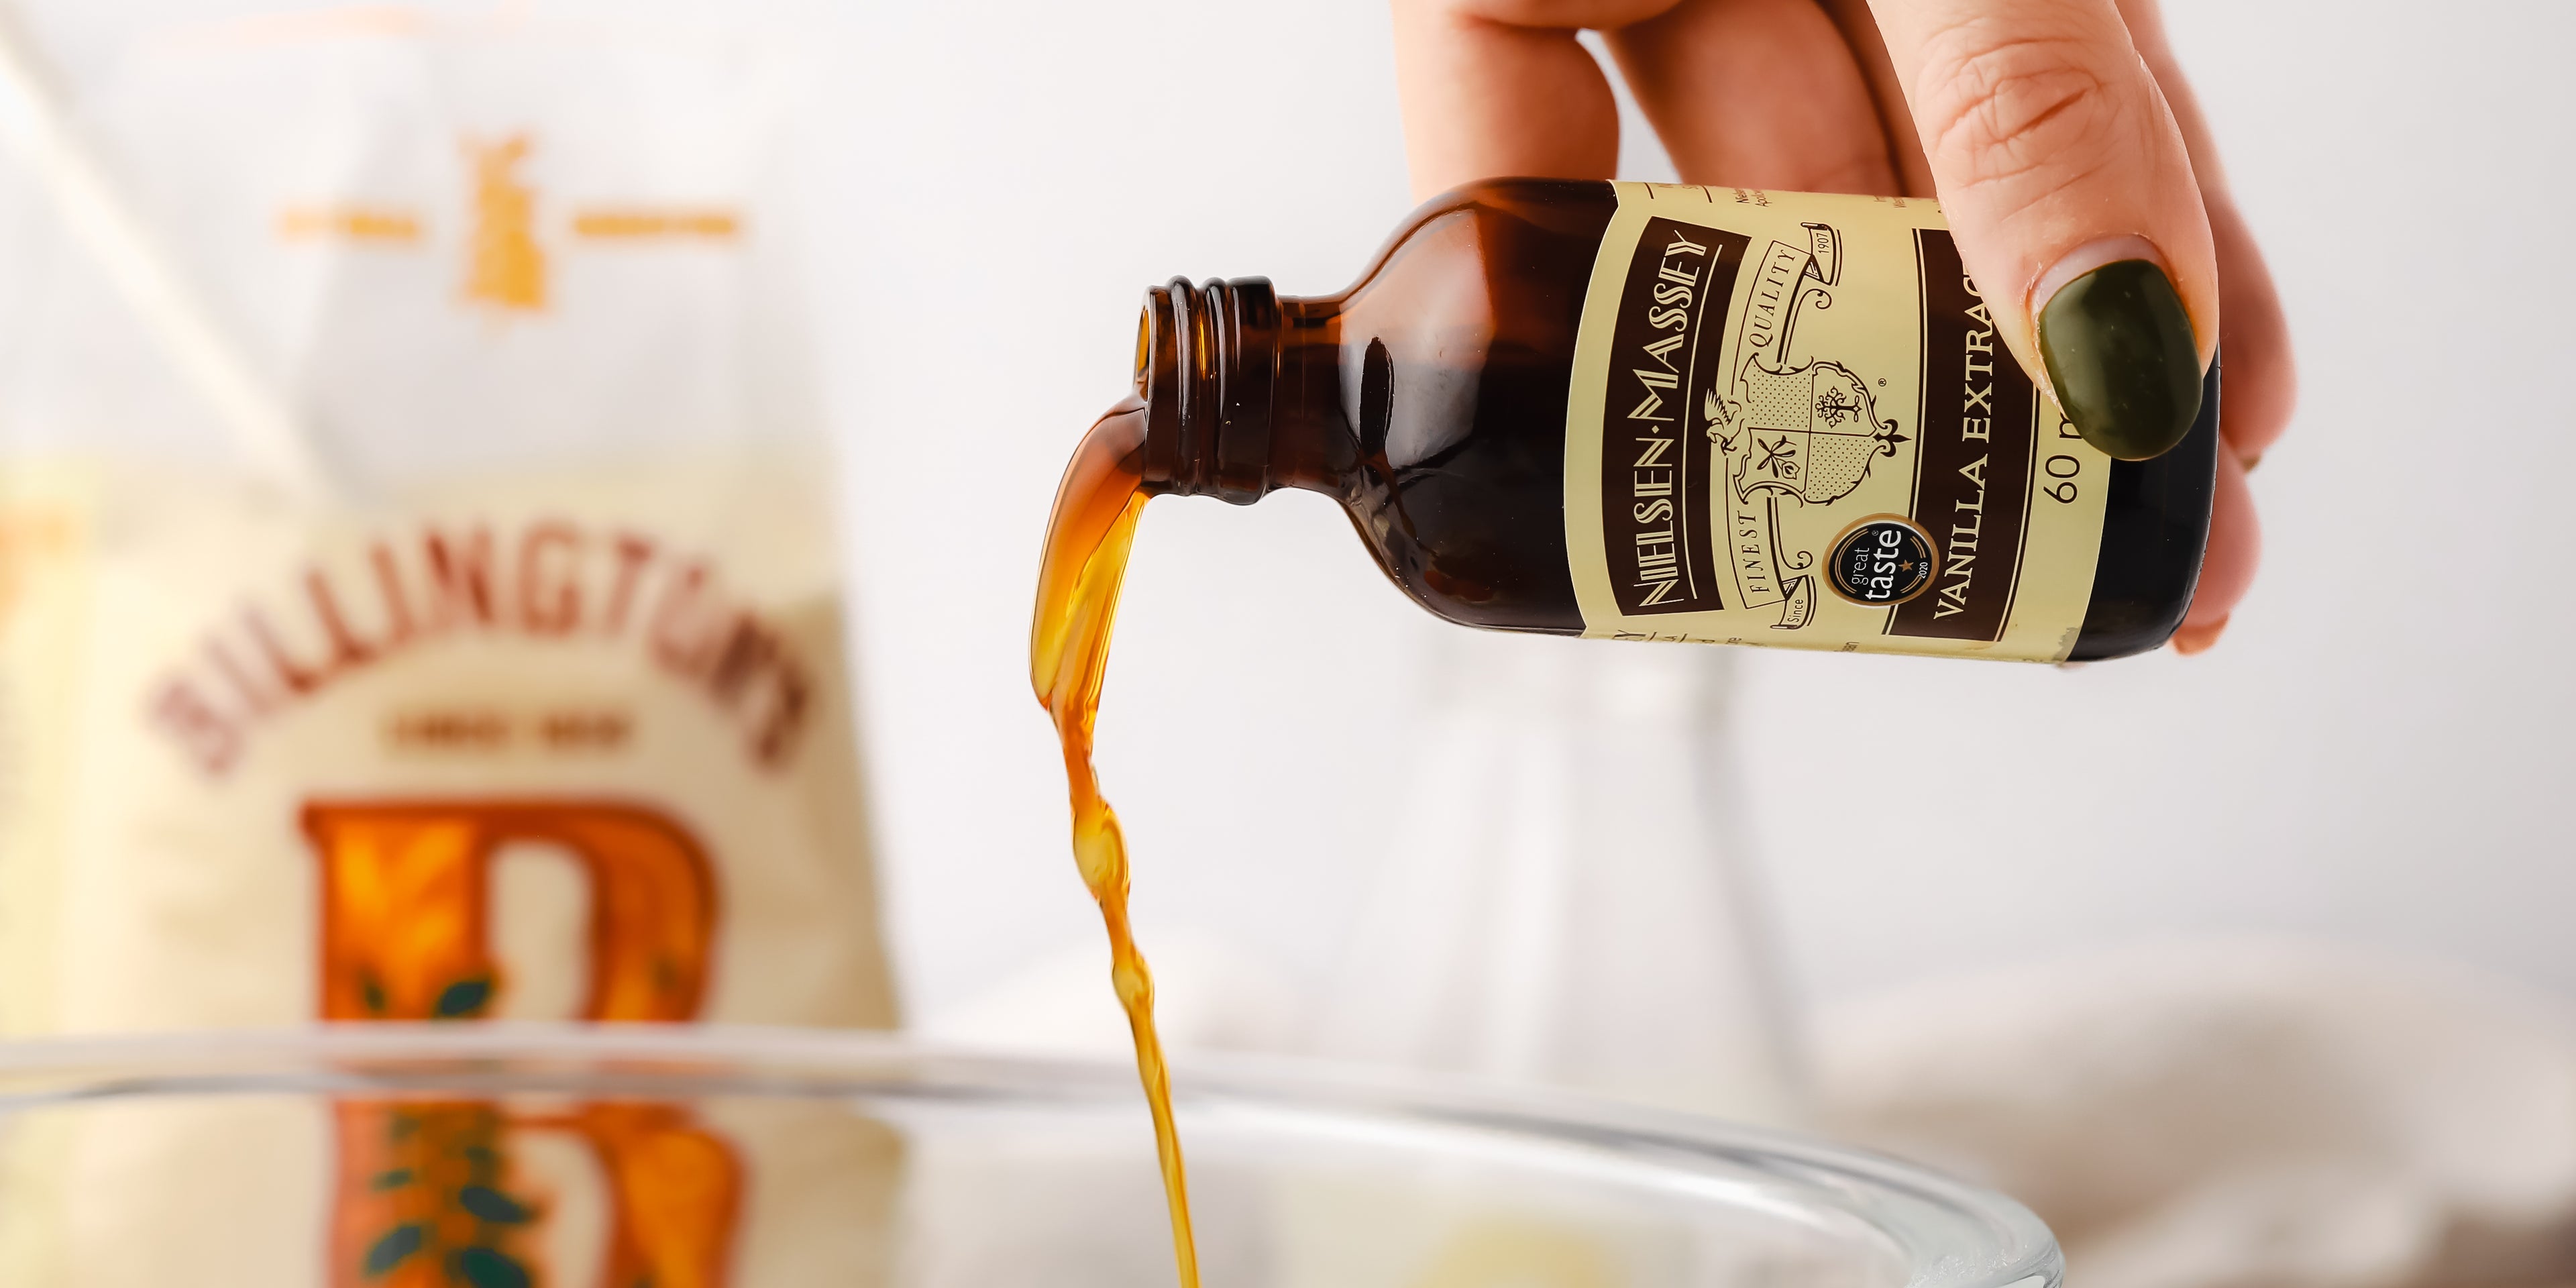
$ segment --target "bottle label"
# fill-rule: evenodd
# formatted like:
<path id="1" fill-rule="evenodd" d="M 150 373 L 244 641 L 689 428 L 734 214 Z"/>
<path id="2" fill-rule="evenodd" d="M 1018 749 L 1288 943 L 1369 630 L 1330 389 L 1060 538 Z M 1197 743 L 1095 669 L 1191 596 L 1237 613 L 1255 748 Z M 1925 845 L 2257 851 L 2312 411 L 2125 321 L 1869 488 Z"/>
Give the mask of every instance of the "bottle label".
<path id="1" fill-rule="evenodd" d="M 1585 300 L 1568 408 L 1564 509 L 1573 578 L 1587 636 L 2062 661 L 2080 633 L 2099 552 L 2110 459 L 2085 442 L 2005 347 L 1933 201 L 1624 183 Z"/>

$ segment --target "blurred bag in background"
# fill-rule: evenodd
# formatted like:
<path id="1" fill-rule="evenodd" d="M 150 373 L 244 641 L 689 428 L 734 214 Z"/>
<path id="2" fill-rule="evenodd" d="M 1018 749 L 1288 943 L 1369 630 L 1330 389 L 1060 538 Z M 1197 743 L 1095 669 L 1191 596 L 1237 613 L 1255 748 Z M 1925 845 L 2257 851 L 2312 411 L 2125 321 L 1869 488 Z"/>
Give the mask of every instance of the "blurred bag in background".
<path id="1" fill-rule="evenodd" d="M 79 107 L 78 134 L 145 236 L 103 242 L 39 147 L 0 198 L 0 618 L 0 1035 L 488 1017 L 878 1026 L 894 1024 L 849 707 L 829 460 L 813 404 L 783 191 L 789 104 L 776 66 L 748 45 L 708 34 L 358 8 L 243 21 L 151 39 Z M 347 1100 L 321 1115 L 212 1102 L 130 1130 L 76 1123 L 8 1139 L 0 1167 L 114 1183 L 17 1191 L 0 1221 L 0 1278 L 56 1284 L 201 1282 L 223 1247 L 263 1247 L 269 1259 L 222 1267 L 237 1283 L 715 1283 L 747 1267 L 801 1281 L 868 1282 L 881 1254 L 863 1214 L 887 1195 L 900 1151 L 889 1133 L 797 1134 L 777 1118 L 657 1104 L 573 1105 L 533 1117 L 511 1105 Z M 274 1186 L 287 1222 L 305 1183 L 236 1166 L 284 1135 L 338 1159 L 326 1232 L 171 1229 L 192 1186 Z M 205 348 L 223 345 L 289 414 L 285 450 L 267 452 L 208 391 Z M 152 302 L 119 250 L 164 255 L 191 300 Z M 221 334 L 189 338 L 189 309 Z"/>
<path id="2" fill-rule="evenodd" d="M 812 403 L 779 182 L 786 104 L 773 69 L 743 48 L 514 22 L 448 23 L 393 9 L 250 20 L 152 41 L 95 100 L 87 131 L 139 214 L 294 411 L 329 492 L 301 503 L 266 485 L 145 324 L 30 197 L 12 215 L 13 339 L 0 380 L 6 425 L 5 616 L 0 620 L 1 1024 L 14 1033 L 474 1016 L 886 1025 L 893 1021 L 853 749 L 826 450 Z"/>

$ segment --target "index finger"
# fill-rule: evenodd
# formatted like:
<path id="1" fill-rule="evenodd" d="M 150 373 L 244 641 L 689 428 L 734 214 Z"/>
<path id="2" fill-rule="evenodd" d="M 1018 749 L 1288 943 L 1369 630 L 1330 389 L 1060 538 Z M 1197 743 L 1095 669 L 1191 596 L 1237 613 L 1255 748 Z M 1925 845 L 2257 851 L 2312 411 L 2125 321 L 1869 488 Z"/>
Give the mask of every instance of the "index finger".
<path id="1" fill-rule="evenodd" d="M 2227 442 L 2249 466 L 2285 431 L 2296 399 L 2296 368 L 2286 320 L 2268 265 L 2235 202 L 2204 114 L 2174 55 L 2155 0 L 2120 0 L 2121 11 L 2141 55 L 2162 89 L 2188 147 L 2211 224 L 2224 311 L 2220 344 L 2228 360 L 2220 428 Z"/>
<path id="2" fill-rule="evenodd" d="M 2042 376 L 2081 433 L 2115 457 L 2142 460 L 2179 442 L 2198 411 L 2201 374 L 2215 350 L 2221 314 L 2212 234 L 2184 137 L 2113 0 L 1871 0 L 1964 264 L 1983 292 L 2001 336 L 2028 369 Z"/>
<path id="3" fill-rule="evenodd" d="M 1599 64 L 1575 37 L 1585 27 L 1638 20 L 1668 8 L 1674 0 L 1395 0 L 1393 7 L 1396 63 L 1409 170 L 1417 200 L 1472 180 L 1506 176 L 1609 180 L 1617 165 L 1619 128 L 1615 99 Z"/>

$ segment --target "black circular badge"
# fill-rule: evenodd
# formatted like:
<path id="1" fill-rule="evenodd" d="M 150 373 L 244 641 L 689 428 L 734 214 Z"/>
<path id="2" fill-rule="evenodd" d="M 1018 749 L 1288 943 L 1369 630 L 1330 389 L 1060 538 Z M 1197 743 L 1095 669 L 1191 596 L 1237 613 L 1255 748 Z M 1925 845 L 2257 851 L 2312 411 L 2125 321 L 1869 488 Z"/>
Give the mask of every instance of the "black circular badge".
<path id="1" fill-rule="evenodd" d="M 1835 539 L 1825 577 L 1832 590 L 1844 599 L 1867 607 L 1890 607 L 1908 602 L 1928 588 L 1938 568 L 1939 554 L 1927 531 L 1908 519 L 1890 514 L 1861 520 Z"/>

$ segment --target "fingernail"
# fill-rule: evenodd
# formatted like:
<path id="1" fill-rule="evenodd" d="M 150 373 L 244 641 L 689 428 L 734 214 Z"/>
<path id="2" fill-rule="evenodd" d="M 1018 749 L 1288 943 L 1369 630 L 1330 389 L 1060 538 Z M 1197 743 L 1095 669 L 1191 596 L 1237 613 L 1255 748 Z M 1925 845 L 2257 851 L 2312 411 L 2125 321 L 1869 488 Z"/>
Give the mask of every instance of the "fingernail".
<path id="1" fill-rule="evenodd" d="M 2160 455 L 2182 441 L 2199 413 L 2202 381 L 2193 329 L 2178 293 L 2163 271 L 2151 261 L 2130 258 L 2096 267 L 2059 287 L 2039 312 L 2037 328 L 2040 351 L 2061 406 L 2082 437 L 2117 460 L 2145 460 Z"/>
<path id="2" fill-rule="evenodd" d="M 2230 618 L 2222 617 L 2216 621 L 2195 625 L 2186 625 L 2177 629 L 2169 639 L 2177 654 L 2188 656 L 2199 654 L 2214 646 L 2227 626 Z"/>

